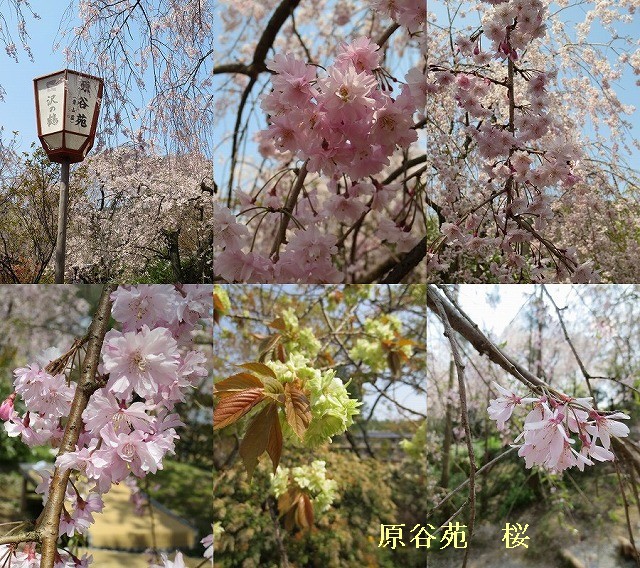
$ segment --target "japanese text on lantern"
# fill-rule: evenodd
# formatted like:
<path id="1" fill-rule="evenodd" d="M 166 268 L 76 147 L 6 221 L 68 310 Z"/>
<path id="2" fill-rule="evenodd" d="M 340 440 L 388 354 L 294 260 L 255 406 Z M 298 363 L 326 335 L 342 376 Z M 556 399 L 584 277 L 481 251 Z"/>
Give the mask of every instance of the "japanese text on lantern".
<path id="1" fill-rule="evenodd" d="M 59 77 L 46 82 L 46 95 L 47 119 L 47 127 L 56 127 L 59 122 L 58 113 L 63 100 L 60 100 L 60 95 L 57 91 L 57 88 L 60 83 Z"/>
<path id="2" fill-rule="evenodd" d="M 91 112 L 91 105 L 95 105 L 95 101 L 91 95 L 91 80 L 84 78 L 79 78 L 74 86 L 69 90 L 70 100 L 67 111 L 69 120 L 69 127 L 75 131 L 79 131 L 90 128 Z"/>

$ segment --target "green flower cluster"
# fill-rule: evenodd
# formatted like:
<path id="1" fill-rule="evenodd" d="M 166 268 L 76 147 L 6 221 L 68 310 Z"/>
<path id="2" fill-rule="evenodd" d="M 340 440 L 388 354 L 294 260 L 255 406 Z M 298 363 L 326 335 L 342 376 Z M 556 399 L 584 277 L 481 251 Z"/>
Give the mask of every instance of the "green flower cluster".
<path id="1" fill-rule="evenodd" d="M 304 354 L 310 359 L 315 359 L 321 348 L 321 344 L 315 336 L 311 328 L 307 327 L 300 327 L 298 318 L 292 308 L 288 308 L 282 311 L 281 315 L 286 327 L 286 334 L 287 338 L 286 345 L 288 352 L 298 351 Z"/>
<path id="2" fill-rule="evenodd" d="M 228 313 L 231 308 L 231 304 L 228 295 L 226 291 L 222 286 L 218 285 L 214 285 L 214 293 L 222 304 L 223 308 L 223 313 Z"/>
<path id="3" fill-rule="evenodd" d="M 426 419 L 417 429 L 411 440 L 402 440 L 400 443 L 402 448 L 407 454 L 415 459 L 419 459 L 423 457 L 426 452 L 426 429 L 427 423 Z"/>
<path id="4" fill-rule="evenodd" d="M 364 329 L 367 337 L 357 339 L 355 346 L 349 351 L 349 355 L 353 361 L 361 361 L 367 365 L 373 372 L 379 372 L 385 369 L 387 365 L 387 351 L 383 348 L 382 341 L 392 341 L 402 334 L 402 323 L 397 317 L 390 315 L 386 315 L 376 319 L 367 319 L 364 324 Z M 398 350 L 402 352 L 409 358 L 412 356 L 413 352 L 411 345 L 403 345 Z"/>
<path id="5" fill-rule="evenodd" d="M 225 532 L 221 522 L 219 521 L 214 523 L 212 527 L 213 529 L 213 533 L 214 541 L 218 538 Z"/>
<path id="6" fill-rule="evenodd" d="M 303 440 L 304 447 L 313 448 L 330 441 L 333 436 L 343 433 L 347 428 L 353 424 L 353 416 L 359 412 L 358 408 L 362 403 L 355 399 L 350 398 L 345 385 L 335 374 L 335 370 L 320 371 L 311 367 L 308 359 L 302 353 L 292 353 L 286 363 L 272 361 L 266 362 L 274 371 L 280 381 L 284 383 L 294 381 L 297 377 L 302 383 L 303 389 L 308 392 L 312 418 Z M 282 420 L 283 433 L 290 438 L 296 437 L 291 428 L 286 421 Z"/>
<path id="7" fill-rule="evenodd" d="M 337 497 L 337 489 L 338 485 L 336 480 L 326 478 L 326 462 L 321 460 L 315 460 L 309 465 L 300 466 L 291 468 L 280 467 L 275 475 L 271 474 L 272 489 L 274 496 L 279 497 L 289 489 L 291 482 L 295 483 L 299 488 L 305 490 L 314 503 L 314 509 L 317 514 L 326 511 Z"/>

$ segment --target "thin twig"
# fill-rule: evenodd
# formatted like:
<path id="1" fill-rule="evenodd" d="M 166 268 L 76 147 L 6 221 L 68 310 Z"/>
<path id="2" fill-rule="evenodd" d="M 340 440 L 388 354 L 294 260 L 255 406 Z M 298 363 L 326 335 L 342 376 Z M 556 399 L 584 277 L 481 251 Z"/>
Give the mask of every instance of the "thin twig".
<path id="1" fill-rule="evenodd" d="M 273 258 L 276 262 L 279 257 L 279 249 L 281 245 L 285 240 L 286 234 L 290 219 L 296 204 L 307 174 L 306 162 L 305 161 L 299 172 L 294 185 L 288 197 L 286 204 L 282 211 L 283 214 L 281 218 L 279 228 L 270 254 Z"/>
<path id="2" fill-rule="evenodd" d="M 461 409 L 461 418 L 463 427 L 465 431 L 465 438 L 468 454 L 470 467 L 469 478 L 469 508 L 468 537 L 470 542 L 472 537 L 475 523 L 476 496 L 475 491 L 475 479 L 477 468 L 470 428 L 469 421 L 464 373 L 464 364 L 461 358 L 454 332 L 450 324 L 443 306 L 439 298 L 435 298 L 436 310 L 440 313 L 442 323 L 445 329 L 444 335 L 448 338 L 456 368 Z M 469 554 L 470 547 L 466 546 L 462 566 L 462 568 L 466 568 Z"/>

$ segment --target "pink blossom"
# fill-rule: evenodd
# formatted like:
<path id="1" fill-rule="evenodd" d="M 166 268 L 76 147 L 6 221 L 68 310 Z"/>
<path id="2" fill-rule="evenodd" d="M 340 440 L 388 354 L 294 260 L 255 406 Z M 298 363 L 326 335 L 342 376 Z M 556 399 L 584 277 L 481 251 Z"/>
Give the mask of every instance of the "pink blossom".
<path id="1" fill-rule="evenodd" d="M 82 415 L 87 431 L 96 434 L 100 432 L 107 424 L 112 424 L 116 432 L 124 431 L 129 432 L 132 428 L 144 431 L 148 430 L 155 420 L 154 416 L 149 416 L 148 411 L 152 409 L 152 406 L 142 402 L 135 402 L 128 404 L 122 401 L 118 401 L 114 395 L 104 388 L 98 390 L 90 400 Z"/>
<path id="2" fill-rule="evenodd" d="M 110 463 L 107 470 L 113 483 L 121 481 L 131 472 L 139 477 L 143 477 L 148 473 L 155 473 L 158 469 L 162 469 L 162 459 L 165 453 L 157 441 L 143 432 L 135 431 L 129 434 L 121 433 L 117 434 L 111 425 L 107 425 L 102 432 L 101 436 L 107 450 Z"/>
<path id="3" fill-rule="evenodd" d="M 273 275 L 274 268 L 270 260 L 264 256 L 256 252 L 250 252 L 246 253 L 239 250 L 225 250 L 215 256 L 214 263 L 214 274 L 222 277 L 228 282 L 259 282 L 270 281 Z"/>
<path id="4" fill-rule="evenodd" d="M 16 397 L 16 392 L 10 394 L 8 398 L 0 405 L 0 420 L 5 421 L 9 419 L 13 412 L 14 406 L 14 401 Z"/>
<path id="5" fill-rule="evenodd" d="M 205 537 L 201 540 L 201 544 L 205 547 L 204 557 L 209 559 L 213 559 L 213 532 Z"/>
<path id="6" fill-rule="evenodd" d="M 593 435 L 593 441 L 600 439 L 604 448 L 608 450 L 611 444 L 610 436 L 623 437 L 627 437 L 630 431 L 629 427 L 618 420 L 623 419 L 630 419 L 628 415 L 621 412 L 617 412 L 607 415 L 602 415 L 595 411 L 592 411 L 589 416 L 593 420 L 595 420 L 595 424 L 586 426 L 587 431 Z"/>
<path id="7" fill-rule="evenodd" d="M 129 332 L 123 333 L 116 330 L 111 330 L 106 334 L 102 354 L 104 370 L 110 375 L 107 387 L 112 393 L 128 397 L 134 390 L 144 397 L 153 397 L 157 391 L 157 384 L 169 384 L 175 380 L 179 361 L 179 353 L 177 349 L 177 344 L 167 328 L 156 328 L 152 330 L 145 324 L 139 332 Z"/>
<path id="8" fill-rule="evenodd" d="M 356 39 L 349 44 L 343 44 L 340 51 L 336 57 L 336 65 L 346 67 L 350 62 L 358 73 L 365 71 L 370 73 L 377 69 L 379 65 L 380 56 L 378 51 L 379 46 L 366 37 L 361 37 Z"/>
<path id="9" fill-rule="evenodd" d="M 166 285 L 140 285 L 129 288 L 120 286 L 111 296 L 113 302 L 112 317 L 123 324 L 123 331 L 132 331 L 137 330 L 146 325 L 151 328 L 161 324 L 170 323 L 174 318 L 175 307 L 177 300 L 175 287 Z"/>
<path id="10" fill-rule="evenodd" d="M 497 389 L 502 396 L 491 400 L 488 409 L 489 416 L 492 420 L 496 420 L 498 430 L 503 430 L 506 422 L 511 416 L 516 405 L 537 400 L 532 398 L 523 398 L 493 382 L 492 386 Z"/>
<path id="11" fill-rule="evenodd" d="M 159 565 L 157 564 L 152 565 L 151 568 L 186 568 L 182 554 L 180 552 L 176 552 L 175 556 L 173 561 L 169 560 L 168 556 L 165 552 L 161 554 L 161 558 L 162 564 Z"/>

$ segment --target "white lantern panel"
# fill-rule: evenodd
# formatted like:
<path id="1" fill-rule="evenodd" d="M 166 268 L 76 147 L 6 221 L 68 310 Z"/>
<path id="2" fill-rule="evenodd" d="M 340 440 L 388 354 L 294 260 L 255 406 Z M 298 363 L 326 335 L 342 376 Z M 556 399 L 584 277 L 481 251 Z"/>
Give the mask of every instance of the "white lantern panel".
<path id="1" fill-rule="evenodd" d="M 44 140 L 48 148 L 52 150 L 58 149 L 62 147 L 63 135 L 60 131 L 59 133 L 52 134 L 44 136 Z"/>
<path id="2" fill-rule="evenodd" d="M 69 73 L 67 83 L 66 126 L 66 130 L 89 136 L 98 96 L 99 81 L 88 77 Z"/>
<path id="3" fill-rule="evenodd" d="M 63 124 L 64 86 L 64 71 L 55 75 L 41 79 L 37 81 L 37 86 L 41 131 L 42 135 L 62 130 Z"/>
<path id="4" fill-rule="evenodd" d="M 75 134 L 66 133 L 65 138 L 65 147 L 72 150 L 79 150 L 82 145 L 86 140 L 88 136 L 84 136 Z"/>

